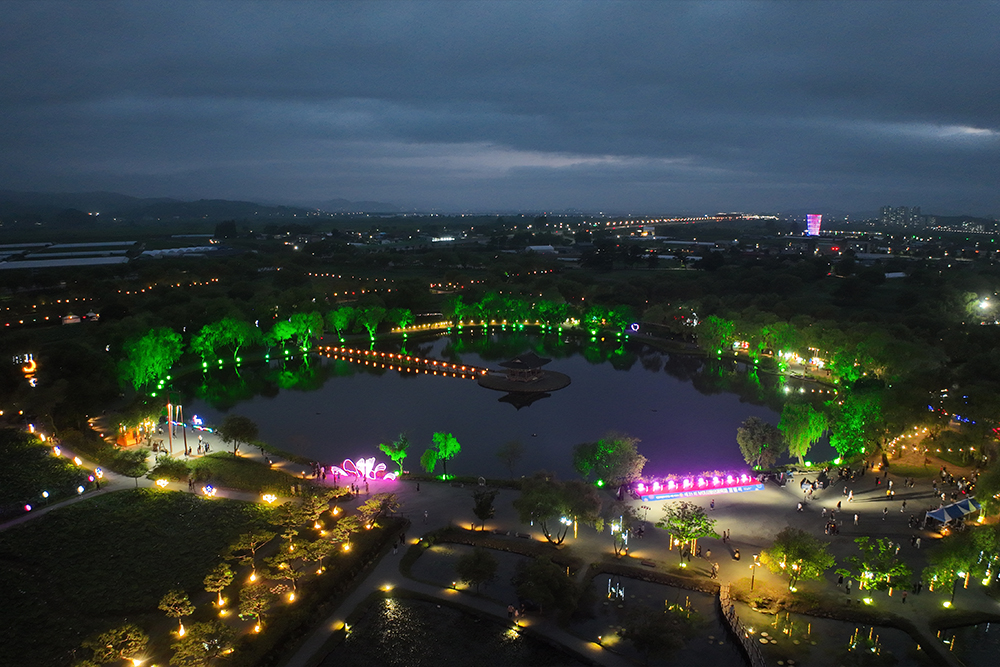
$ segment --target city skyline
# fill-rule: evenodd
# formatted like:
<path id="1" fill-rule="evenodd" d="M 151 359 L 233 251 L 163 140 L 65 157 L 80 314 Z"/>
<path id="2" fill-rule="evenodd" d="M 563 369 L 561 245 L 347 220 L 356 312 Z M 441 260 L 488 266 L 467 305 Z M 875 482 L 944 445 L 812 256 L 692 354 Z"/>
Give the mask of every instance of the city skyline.
<path id="1" fill-rule="evenodd" d="M 996 29 L 1000 8 L 992 3 L 612 3 L 545 2 L 537 3 L 173 3 L 169 6 L 110 2 L 9 4 L 0 31 L 0 100 L 7 123 L 0 135 L 0 190 L 113 191 L 141 197 L 212 198 L 303 204 L 337 199 L 378 201 L 426 211 L 568 210 L 632 212 L 695 211 L 878 211 L 887 205 L 919 206 L 928 214 L 1000 214 L 995 174 L 1000 173 L 1000 120 L 987 92 L 998 87 Z"/>

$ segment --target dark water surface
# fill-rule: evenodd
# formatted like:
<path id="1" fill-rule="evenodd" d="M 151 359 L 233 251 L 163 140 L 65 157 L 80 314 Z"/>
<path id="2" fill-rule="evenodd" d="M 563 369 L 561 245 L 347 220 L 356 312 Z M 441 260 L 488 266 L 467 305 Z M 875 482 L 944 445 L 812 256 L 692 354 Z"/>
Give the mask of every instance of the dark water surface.
<path id="1" fill-rule="evenodd" d="M 443 666 L 508 667 L 512 666 L 535 667 L 574 667 L 584 664 L 538 640 L 527 637 L 500 623 L 468 615 L 461 611 L 429 602 L 407 599 L 388 598 L 372 604 L 344 642 L 321 663 L 321 667 L 418 667 Z"/>
<path id="2" fill-rule="evenodd" d="M 405 468 L 417 471 L 419 458 L 436 431 L 452 432 L 462 445 L 462 451 L 448 466 L 448 473 L 502 478 L 510 474 L 495 457 L 496 449 L 509 440 L 521 440 L 526 453 L 514 472 L 519 475 L 545 468 L 565 477 L 572 475 L 571 448 L 615 430 L 640 439 L 639 451 L 649 459 L 647 475 L 746 468 L 734 438 L 739 424 L 753 414 L 776 425 L 782 399 L 787 395 L 781 378 L 747 369 L 743 365 L 659 352 L 638 341 L 593 340 L 510 333 L 468 332 L 410 343 L 402 350 L 408 354 L 491 368 L 517 354 L 530 350 L 554 360 L 545 367 L 571 376 L 571 385 L 520 409 L 500 400 L 503 394 L 483 388 L 472 380 L 377 369 L 341 360 L 315 359 L 242 368 L 239 378 L 229 369 L 191 378 L 185 392 L 197 396 L 187 411 L 218 425 L 228 411 L 252 417 L 259 425 L 262 439 L 278 447 L 329 464 L 352 458 L 375 456 L 393 466 L 376 447 L 406 431 L 412 444 Z M 832 458 L 828 445 L 813 451 L 815 459 Z M 399 352 L 399 344 L 378 349 Z"/>

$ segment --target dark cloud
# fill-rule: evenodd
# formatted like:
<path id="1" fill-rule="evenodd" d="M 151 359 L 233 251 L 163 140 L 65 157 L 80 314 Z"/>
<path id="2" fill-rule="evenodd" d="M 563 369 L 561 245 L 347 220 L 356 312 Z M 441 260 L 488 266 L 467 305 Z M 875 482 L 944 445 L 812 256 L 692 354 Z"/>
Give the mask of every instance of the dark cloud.
<path id="1" fill-rule="evenodd" d="M 0 29 L 0 184 L 11 189 L 114 189 L 144 195 L 293 199 L 385 199 L 404 206 L 439 208 L 587 208 L 652 211 L 824 207 L 866 210 L 888 203 L 979 213 L 1000 213 L 1000 145 L 998 5 L 994 3 L 844 2 L 570 2 L 106 3 L 6 3 Z"/>

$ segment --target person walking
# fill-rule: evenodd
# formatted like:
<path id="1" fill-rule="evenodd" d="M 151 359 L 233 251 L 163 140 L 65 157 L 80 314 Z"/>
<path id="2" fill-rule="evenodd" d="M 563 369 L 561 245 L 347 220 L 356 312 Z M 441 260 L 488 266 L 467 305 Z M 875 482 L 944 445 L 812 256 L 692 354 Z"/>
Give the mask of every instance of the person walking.
<path id="1" fill-rule="evenodd" d="M 715 509 L 715 501 L 713 497 L 710 502 L 710 509 L 713 510 Z"/>
<path id="2" fill-rule="evenodd" d="M 854 525 L 857 526 L 858 526 L 859 522 L 859 516 L 856 512 L 854 515 Z"/>
<path id="3" fill-rule="evenodd" d="M 907 501 L 904 499 L 902 502 L 902 504 L 900 509 L 900 513 L 904 513 L 904 512 L 906 508 Z"/>
<path id="4" fill-rule="evenodd" d="M 851 490 L 848 495 L 848 500 L 849 502 L 853 502 L 853 490 Z"/>
<path id="5" fill-rule="evenodd" d="M 883 515 L 882 519 L 884 522 L 888 513 L 888 508 L 883 508 Z"/>
<path id="6" fill-rule="evenodd" d="M 428 519 L 428 511 L 426 510 L 424 510 L 424 524 L 426 524 Z"/>
<path id="7" fill-rule="evenodd" d="M 908 593 L 905 589 L 902 593 L 902 603 L 905 604 L 907 599 Z"/>

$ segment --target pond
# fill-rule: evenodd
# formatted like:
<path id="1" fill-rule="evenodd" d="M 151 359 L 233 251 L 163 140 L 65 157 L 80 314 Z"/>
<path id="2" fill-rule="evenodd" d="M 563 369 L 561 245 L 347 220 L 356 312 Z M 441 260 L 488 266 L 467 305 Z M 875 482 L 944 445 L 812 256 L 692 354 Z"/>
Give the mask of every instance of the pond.
<path id="1" fill-rule="evenodd" d="M 871 666 L 910 665 L 917 667 L 934 665 L 933 661 L 905 631 L 894 628 L 875 626 L 785 612 L 774 615 L 759 612 L 742 603 L 735 603 L 736 611 L 743 623 L 751 629 L 764 657 L 770 665 L 799 665 L 812 667 Z"/>
<path id="2" fill-rule="evenodd" d="M 323 357 L 242 367 L 239 375 L 229 369 L 187 376 L 178 388 L 195 399 L 186 407 L 188 415 L 197 414 L 210 424 L 220 424 L 227 410 L 250 417 L 258 423 L 262 439 L 278 447 L 327 464 L 338 464 L 345 458 L 377 456 L 384 461 L 376 446 L 406 432 L 412 444 L 405 468 L 417 471 L 419 457 L 436 431 L 451 432 L 462 445 L 462 451 L 448 466 L 448 473 L 501 478 L 510 474 L 496 458 L 496 450 L 507 441 L 520 440 L 526 452 L 513 473 L 521 476 L 543 468 L 564 477 L 572 475 L 572 447 L 616 431 L 640 439 L 639 451 L 649 459 L 645 472 L 652 475 L 746 468 L 734 438 L 739 424 L 753 414 L 776 425 L 781 402 L 790 390 L 816 400 L 833 397 L 818 385 L 789 385 L 779 376 L 759 373 L 743 364 L 662 352 L 638 340 L 593 339 L 511 332 L 468 330 L 461 333 L 380 345 L 377 349 L 499 370 L 499 363 L 529 350 L 553 360 L 545 368 L 569 375 L 572 384 L 520 408 L 504 400 L 505 395 L 479 386 L 474 380 L 403 372 Z M 834 458 L 828 444 L 815 448 L 815 460 Z"/>
<path id="3" fill-rule="evenodd" d="M 368 667 L 375 665 L 390 667 L 414 667 L 452 665 L 475 665 L 479 667 L 507 667 L 511 665 L 530 667 L 573 667 L 585 664 L 540 641 L 517 632 L 508 625 L 464 613 L 459 610 L 426 601 L 390 597 L 373 603 L 354 626 L 345 641 L 321 663 L 321 667 Z"/>
<path id="4" fill-rule="evenodd" d="M 941 639 L 959 658 L 962 663 L 969 665 L 993 664 L 1000 652 L 1000 624 L 987 622 L 972 626 L 965 626 L 941 631 L 938 635 Z"/>

